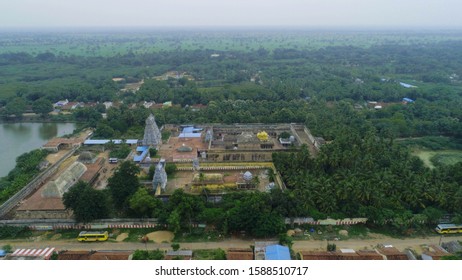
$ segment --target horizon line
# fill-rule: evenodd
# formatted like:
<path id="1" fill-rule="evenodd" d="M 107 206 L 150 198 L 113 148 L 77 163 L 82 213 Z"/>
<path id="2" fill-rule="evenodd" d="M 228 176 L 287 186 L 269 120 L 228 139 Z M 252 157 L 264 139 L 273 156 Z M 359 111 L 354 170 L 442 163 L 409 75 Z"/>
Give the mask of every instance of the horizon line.
<path id="1" fill-rule="evenodd" d="M 462 31 L 462 26 L 420 26 L 408 25 L 398 26 L 394 25 L 386 26 L 375 26 L 353 25 L 348 26 L 342 25 L 323 26 L 307 25 L 221 25 L 217 26 L 201 25 L 175 25 L 153 26 L 146 25 L 132 26 L 133 25 L 125 26 L 121 25 L 119 26 L 6 26 L 0 27 L 0 31 L 78 31 L 80 30 L 85 31 L 92 30 L 96 31 L 135 30 L 140 30 L 144 31 L 149 30 L 162 30 L 189 31 L 193 30 L 210 31 L 230 31 L 234 30 L 265 31 L 279 31 L 283 30 L 296 31 Z"/>

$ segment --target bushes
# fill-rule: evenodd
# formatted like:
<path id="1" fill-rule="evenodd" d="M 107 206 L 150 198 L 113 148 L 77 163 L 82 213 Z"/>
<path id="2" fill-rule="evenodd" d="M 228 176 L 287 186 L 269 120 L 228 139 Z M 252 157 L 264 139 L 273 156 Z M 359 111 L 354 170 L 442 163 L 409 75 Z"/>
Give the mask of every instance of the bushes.
<path id="1" fill-rule="evenodd" d="M 111 150 L 110 155 L 111 158 L 125 159 L 130 153 L 131 151 L 130 147 L 126 144 L 123 144 L 116 146 Z"/>
<path id="2" fill-rule="evenodd" d="M 154 148 L 149 148 L 149 153 L 151 158 L 152 158 L 156 157 L 157 153 L 157 150 Z"/>
<path id="3" fill-rule="evenodd" d="M 27 237 L 31 235 L 33 233 L 27 228 L 29 227 L 19 227 L 7 226 L 4 226 L 0 227 L 0 239 L 12 239 L 20 237 Z"/>
<path id="4" fill-rule="evenodd" d="M 27 185 L 34 176 L 39 173 L 38 166 L 41 161 L 44 160 L 48 152 L 44 150 L 37 149 L 19 156 L 16 161 L 17 163 L 15 168 L 9 173 L 7 177 L 2 178 L 0 182 L 0 203 L 3 203 L 16 193 L 22 188 Z"/>
<path id="5" fill-rule="evenodd" d="M 133 255 L 132 260 L 163 260 L 164 258 L 164 253 L 158 249 L 153 251 L 140 250 L 136 250 Z"/>
<path id="6" fill-rule="evenodd" d="M 211 249 L 195 250 L 194 253 L 194 259 L 197 260 L 226 260 L 226 253 L 223 249 L 219 248 L 217 249 Z"/>
<path id="7" fill-rule="evenodd" d="M 170 177 L 174 175 L 177 171 L 177 169 L 178 169 L 176 165 L 172 163 L 167 163 L 165 167 L 165 170 L 168 176 Z"/>

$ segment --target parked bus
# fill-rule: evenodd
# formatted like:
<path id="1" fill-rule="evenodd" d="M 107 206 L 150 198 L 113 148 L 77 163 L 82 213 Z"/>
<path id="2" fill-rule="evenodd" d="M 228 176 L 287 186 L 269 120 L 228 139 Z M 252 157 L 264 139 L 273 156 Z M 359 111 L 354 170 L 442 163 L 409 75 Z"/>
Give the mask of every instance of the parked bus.
<path id="1" fill-rule="evenodd" d="M 110 164 L 114 164 L 118 163 L 118 158 L 109 158 L 109 162 Z"/>
<path id="2" fill-rule="evenodd" d="M 462 225 L 450 224 L 439 224 L 435 229 L 438 233 L 442 234 L 453 233 L 462 233 Z"/>
<path id="3" fill-rule="evenodd" d="M 92 241 L 106 241 L 108 238 L 108 232 L 106 231 L 81 231 L 77 239 L 79 241 L 91 242 Z"/>

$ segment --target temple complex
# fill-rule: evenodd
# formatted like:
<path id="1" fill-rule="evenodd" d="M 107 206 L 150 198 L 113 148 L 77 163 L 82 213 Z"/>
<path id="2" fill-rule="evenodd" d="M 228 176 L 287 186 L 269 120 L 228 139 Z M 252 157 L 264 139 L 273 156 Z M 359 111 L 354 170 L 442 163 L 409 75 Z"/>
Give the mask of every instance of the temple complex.
<path id="1" fill-rule="evenodd" d="M 158 154 L 164 162 L 174 163 L 179 171 L 168 181 L 160 179 L 165 169 L 157 164 L 153 180 L 153 187 L 157 195 L 168 196 L 179 188 L 190 193 L 199 193 L 207 189 L 211 195 L 219 195 L 231 190 L 251 190 L 268 191 L 274 188 L 285 188 L 284 184 L 272 162 L 272 156 L 274 152 L 289 152 L 306 145 L 314 157 L 321 144 L 320 139 L 312 136 L 310 131 L 303 124 L 235 124 L 231 125 L 217 124 L 191 125 L 164 125 L 163 130 L 171 136 L 158 148 Z M 152 164 L 156 164 L 156 159 L 152 159 Z"/>
<path id="2" fill-rule="evenodd" d="M 159 152 L 168 162 L 192 162 L 195 158 L 199 158 L 201 162 L 272 162 L 272 152 L 282 151 L 286 151 L 306 144 L 312 155 L 316 155 L 317 151 L 321 144 L 321 139 L 312 136 L 310 131 L 303 125 L 299 124 L 242 124 L 226 125 L 218 124 L 216 125 L 196 125 L 180 126 L 168 125 L 164 128 L 172 133 L 172 135 L 166 144 L 162 145 Z"/>
<path id="3" fill-rule="evenodd" d="M 314 157 L 321 146 L 325 143 L 322 138 L 313 137 L 307 127 L 301 124 L 240 124 L 166 125 L 161 128 L 169 137 L 163 141 L 161 132 L 152 113 L 146 120 L 143 140 L 131 139 L 125 141 L 131 148 L 131 154 L 127 157 L 139 165 L 145 174 L 149 174 L 149 169 L 155 166 L 152 179 L 143 182 L 156 196 L 169 197 L 177 188 L 193 194 L 207 193 L 207 200 L 218 201 L 223 194 L 232 191 L 269 191 L 275 188 L 285 189 L 284 183 L 272 162 L 273 152 L 289 152 L 306 145 Z M 89 139 L 84 141 L 84 146 L 69 151 L 64 162 L 55 168 L 57 173 L 53 173 L 36 188 L 36 192 L 19 204 L 14 217 L 21 219 L 29 219 L 68 218 L 72 216 L 72 212 L 65 209 L 62 200 L 63 194 L 74 184 L 80 180 L 87 182 L 97 189 L 107 188 L 107 180 L 117 167 L 119 160 L 112 161 L 104 150 L 90 149 L 94 152 L 85 151 L 96 145 L 104 145 L 111 141 L 116 145 L 122 144 L 123 140 L 93 140 Z M 176 172 L 167 178 L 167 163 L 176 165 Z M 150 155 L 150 148 L 156 148 L 156 155 Z"/>

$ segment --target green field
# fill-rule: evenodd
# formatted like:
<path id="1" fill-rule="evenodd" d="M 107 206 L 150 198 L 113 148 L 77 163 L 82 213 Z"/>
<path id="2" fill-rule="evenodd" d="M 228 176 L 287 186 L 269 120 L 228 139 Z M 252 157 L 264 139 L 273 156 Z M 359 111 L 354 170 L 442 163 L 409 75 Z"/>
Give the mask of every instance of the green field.
<path id="1" fill-rule="evenodd" d="M 462 141 L 458 139 L 450 137 L 436 136 L 424 136 L 426 137 L 408 138 L 397 139 L 397 143 L 404 146 L 411 148 L 413 150 L 430 150 L 434 151 L 449 150 L 462 150 Z"/>
<path id="2" fill-rule="evenodd" d="M 219 31 L 207 30 L 191 30 L 187 31 L 173 30 L 134 30 L 130 32 L 119 30 L 97 32 L 76 32 L 60 33 L 42 32 L 23 34 L 20 39 L 12 33 L 0 33 L 0 53 L 25 52 L 35 55 L 40 53 L 49 52 L 59 55 L 73 55 L 86 57 L 123 55 L 129 53 L 139 54 L 153 52 L 179 50 L 200 50 L 207 49 L 221 51 L 246 51 L 257 50 L 262 47 L 271 51 L 280 48 L 305 49 L 315 50 L 326 47 L 344 46 L 369 47 L 385 43 L 403 45 L 445 41 L 450 40 L 460 40 L 459 34 L 448 34 L 409 32 L 395 33 L 376 31 L 343 31 L 325 30 L 321 31 L 313 30 L 232 30 Z"/>
<path id="3" fill-rule="evenodd" d="M 452 165 L 462 161 L 462 151 L 458 150 L 442 150 L 438 151 L 420 150 L 415 150 L 412 154 L 420 158 L 424 163 L 427 167 L 434 168 L 438 165 Z"/>

